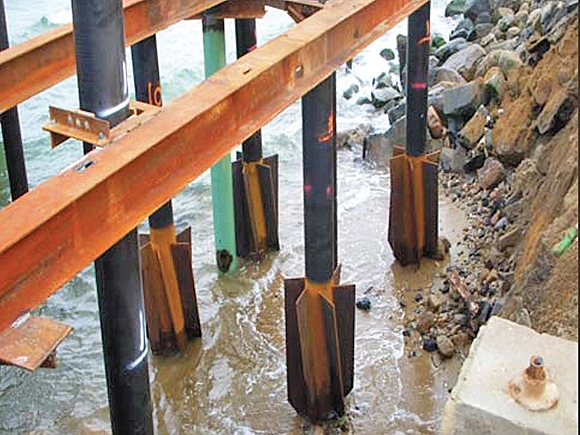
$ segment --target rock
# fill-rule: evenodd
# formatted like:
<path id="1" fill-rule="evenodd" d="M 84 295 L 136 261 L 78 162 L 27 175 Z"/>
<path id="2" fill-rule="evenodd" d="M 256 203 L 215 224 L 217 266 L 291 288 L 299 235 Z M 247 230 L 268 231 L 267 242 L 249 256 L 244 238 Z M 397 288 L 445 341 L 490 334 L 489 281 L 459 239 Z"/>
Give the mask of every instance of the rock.
<path id="1" fill-rule="evenodd" d="M 435 317 L 432 311 L 425 311 L 418 319 L 416 328 L 421 334 L 426 333 L 434 326 L 435 322 Z"/>
<path id="2" fill-rule="evenodd" d="M 500 251 L 504 251 L 510 247 L 515 247 L 519 243 L 522 238 L 522 232 L 520 228 L 516 228 L 512 230 L 501 236 L 498 240 L 497 246 Z"/>
<path id="3" fill-rule="evenodd" d="M 444 62 L 451 56 L 469 45 L 471 45 L 463 38 L 456 38 L 443 46 L 434 51 L 434 55 L 439 58 L 441 62 Z"/>
<path id="4" fill-rule="evenodd" d="M 512 51 L 501 49 L 495 49 L 487 53 L 476 68 L 475 77 L 483 77 L 493 67 L 499 67 L 504 76 L 507 78 L 511 71 L 520 67 L 522 63 L 517 54 Z"/>
<path id="5" fill-rule="evenodd" d="M 521 309 L 517 311 L 513 320 L 517 323 L 532 329 L 532 323 L 531 318 L 529 312 L 526 308 L 522 307 Z"/>
<path id="6" fill-rule="evenodd" d="M 373 79 L 372 83 L 375 89 L 392 88 L 393 88 L 393 83 L 391 79 L 390 74 L 383 71 L 380 75 Z"/>
<path id="7" fill-rule="evenodd" d="M 497 40 L 494 34 L 493 33 L 489 33 L 489 34 L 481 39 L 480 44 L 482 47 L 486 47 L 497 42 Z"/>
<path id="8" fill-rule="evenodd" d="M 503 216 L 494 226 L 494 228 L 496 231 L 505 228 L 509 222 L 507 218 L 507 217 Z"/>
<path id="9" fill-rule="evenodd" d="M 478 61 L 486 55 L 485 51 L 479 44 L 471 44 L 449 57 L 443 65 L 443 67 L 456 70 L 458 72 L 468 81 L 472 80 L 477 69 Z"/>
<path id="10" fill-rule="evenodd" d="M 494 101 L 500 103 L 507 89 L 507 82 L 503 74 L 498 66 L 496 66 L 489 69 L 484 78 L 485 94 L 484 102 L 488 103 Z"/>
<path id="11" fill-rule="evenodd" d="M 520 98 L 509 107 L 509 111 L 499 118 L 492 131 L 494 150 L 498 158 L 502 163 L 517 166 L 528 152 L 533 142 L 532 132 L 530 128 L 530 119 L 532 115 L 532 102 L 527 98 Z M 518 125 L 518 129 L 513 127 Z"/>
<path id="12" fill-rule="evenodd" d="M 517 12 L 514 17 L 514 24 L 521 29 L 525 26 L 529 15 L 527 11 L 519 9 L 521 10 Z"/>
<path id="13" fill-rule="evenodd" d="M 451 340 L 456 347 L 457 348 L 462 348 L 466 347 L 471 343 L 471 339 L 469 335 L 465 332 L 459 332 L 457 333 L 451 337 Z"/>
<path id="14" fill-rule="evenodd" d="M 445 147 L 441 150 L 440 159 L 440 167 L 445 171 L 455 172 L 457 173 L 461 171 L 464 166 L 466 159 L 467 155 L 466 150 L 460 147 L 454 149 Z"/>
<path id="15" fill-rule="evenodd" d="M 463 14 L 466 6 L 466 0 L 451 0 L 447 5 L 445 9 L 445 17 L 452 17 L 454 16 Z"/>
<path id="16" fill-rule="evenodd" d="M 399 119 L 404 116 L 405 116 L 406 112 L 406 100 L 401 100 L 403 101 L 398 102 L 398 104 L 392 108 L 387 112 L 388 116 L 389 122 L 392 125 Z"/>
<path id="17" fill-rule="evenodd" d="M 491 23 L 492 18 L 490 13 L 486 12 L 483 12 L 477 16 L 477 18 L 475 22 L 476 26 L 478 24 Z"/>
<path id="18" fill-rule="evenodd" d="M 471 19 L 475 21 L 477 18 L 477 16 L 483 13 L 487 13 L 491 14 L 492 10 L 492 7 L 489 0 L 468 0 L 464 12 L 464 16 Z"/>
<path id="19" fill-rule="evenodd" d="M 487 157 L 484 152 L 479 152 L 475 154 L 468 157 L 463 166 L 463 170 L 467 173 L 473 172 L 483 167 L 484 164 Z"/>
<path id="20" fill-rule="evenodd" d="M 446 43 L 445 39 L 444 38 L 441 34 L 437 33 L 433 33 L 431 36 L 431 46 L 433 49 L 437 49 L 445 45 Z"/>
<path id="21" fill-rule="evenodd" d="M 385 87 L 386 88 L 374 89 L 371 93 L 372 99 L 372 103 L 375 108 L 381 108 L 385 106 L 385 104 L 392 100 L 400 99 L 401 95 L 398 91 L 393 88 Z"/>
<path id="22" fill-rule="evenodd" d="M 437 347 L 442 356 L 449 358 L 453 356 L 455 352 L 455 346 L 451 340 L 447 336 L 443 335 L 439 335 L 436 341 Z"/>
<path id="23" fill-rule="evenodd" d="M 428 60 L 429 66 L 429 70 L 430 70 L 437 67 L 439 64 L 439 60 L 436 56 L 432 55 L 430 55 Z"/>
<path id="24" fill-rule="evenodd" d="M 483 81 L 479 78 L 463 85 L 458 86 L 452 89 L 446 89 L 443 93 L 443 113 L 448 116 L 450 115 L 458 117 L 470 118 L 474 114 L 476 110 L 483 102 Z"/>
<path id="25" fill-rule="evenodd" d="M 480 304 L 479 311 L 477 316 L 477 320 L 482 324 L 486 323 L 489 319 L 491 315 L 492 309 L 492 305 L 487 301 L 481 301 Z"/>
<path id="26" fill-rule="evenodd" d="M 423 337 L 422 342 L 422 346 L 425 351 L 430 352 L 434 352 L 438 349 L 436 341 L 429 337 Z"/>
<path id="27" fill-rule="evenodd" d="M 521 29 L 520 28 L 516 26 L 513 26 L 508 29 L 507 34 L 506 33 L 507 38 L 511 39 L 515 38 L 520 35 L 521 31 Z"/>
<path id="28" fill-rule="evenodd" d="M 483 137 L 489 113 L 488 109 L 485 106 L 481 105 L 478 109 L 475 114 L 465 125 L 458 134 L 458 143 L 466 149 L 472 149 L 479 141 Z"/>
<path id="29" fill-rule="evenodd" d="M 481 39 L 485 37 L 490 34 L 494 26 L 490 23 L 480 23 L 475 26 L 475 33 L 476 39 Z"/>
<path id="30" fill-rule="evenodd" d="M 352 98 L 354 94 L 358 93 L 359 89 L 359 87 L 356 83 L 352 83 L 343 93 L 343 97 L 348 100 Z"/>
<path id="31" fill-rule="evenodd" d="M 429 106 L 427 113 L 427 124 L 430 134 L 433 139 L 440 139 L 443 135 L 444 128 L 440 117 L 437 111 L 433 106 Z"/>
<path id="32" fill-rule="evenodd" d="M 337 148 L 349 148 L 354 145 L 358 145 L 362 146 L 364 142 L 365 138 L 369 133 L 371 129 L 370 123 L 365 125 L 359 125 L 357 128 L 341 131 L 337 133 L 336 138 Z"/>
<path id="33" fill-rule="evenodd" d="M 430 294 L 427 299 L 427 306 L 431 311 L 436 312 L 440 309 L 444 301 L 443 297 L 439 295 L 435 294 Z"/>
<path id="34" fill-rule="evenodd" d="M 442 67 L 436 67 L 429 70 L 429 88 L 437 84 L 442 82 L 446 82 L 456 84 L 462 84 L 466 83 L 465 79 L 455 70 L 453 69 Z"/>
<path id="35" fill-rule="evenodd" d="M 497 24 L 497 28 L 504 33 L 508 31 L 508 30 L 512 25 L 514 21 L 514 16 L 512 15 L 508 15 L 503 17 L 502 17 Z"/>
<path id="36" fill-rule="evenodd" d="M 570 93 L 566 88 L 562 88 L 555 92 L 551 95 L 542 111 L 539 115 L 536 122 L 537 129 L 540 134 L 545 134 L 549 132 L 555 132 L 559 130 L 567 124 L 576 108 L 578 107 L 578 96 Z"/>
<path id="37" fill-rule="evenodd" d="M 541 24 L 541 10 L 539 9 L 535 9 L 529 13 L 526 23 L 526 27 L 535 28 L 537 27 L 540 22 Z"/>
<path id="38" fill-rule="evenodd" d="M 501 162 L 494 158 L 488 158 L 485 162 L 483 167 L 477 172 L 478 176 L 479 184 L 485 189 L 489 189 L 496 186 L 505 179 L 505 171 L 504 167 Z"/>
<path id="39" fill-rule="evenodd" d="M 406 118 L 403 116 L 394 123 L 386 133 L 372 134 L 367 136 L 364 141 L 363 147 L 365 160 L 373 163 L 381 168 L 388 168 L 390 163 L 390 159 L 392 156 L 394 146 L 405 144 L 406 136 Z"/>
<path id="40" fill-rule="evenodd" d="M 510 17 L 514 20 L 515 13 L 513 9 L 506 7 L 497 7 L 492 13 L 492 23 L 497 24 L 498 24 L 500 20 L 506 17 Z"/>
<path id="41" fill-rule="evenodd" d="M 387 61 L 390 61 L 395 59 L 395 55 L 394 51 L 388 48 L 384 48 L 384 49 L 380 51 L 380 56 Z"/>
<path id="42" fill-rule="evenodd" d="M 456 85 L 450 82 L 441 82 L 436 85 L 430 88 L 428 94 L 428 105 L 434 107 L 440 115 L 440 116 L 444 117 L 443 112 L 443 94 L 445 89 L 449 89 L 455 87 Z"/>
<path id="43" fill-rule="evenodd" d="M 471 41 L 475 39 L 475 26 L 473 21 L 468 18 L 465 18 L 459 22 L 451 33 L 449 39 L 452 40 L 458 38 L 462 38 L 468 41 Z"/>
<path id="44" fill-rule="evenodd" d="M 367 96 L 361 96 L 357 99 L 356 103 L 357 105 L 361 105 L 372 104 L 371 98 L 370 100 Z"/>
<path id="45" fill-rule="evenodd" d="M 496 281 L 499 279 L 499 275 L 496 269 L 491 269 L 493 270 L 490 270 L 484 281 L 485 284 L 488 284 Z"/>
<path id="46" fill-rule="evenodd" d="M 369 311 L 371 308 L 371 302 L 369 298 L 365 296 L 366 297 L 359 298 L 356 302 L 356 307 L 361 310 L 364 311 Z"/>

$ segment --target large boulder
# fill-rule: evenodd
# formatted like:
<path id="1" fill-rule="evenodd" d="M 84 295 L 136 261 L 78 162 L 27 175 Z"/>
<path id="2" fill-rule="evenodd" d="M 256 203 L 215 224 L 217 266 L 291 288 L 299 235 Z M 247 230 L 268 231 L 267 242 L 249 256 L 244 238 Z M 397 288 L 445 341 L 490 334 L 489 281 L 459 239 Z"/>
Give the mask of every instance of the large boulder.
<path id="1" fill-rule="evenodd" d="M 456 38 L 434 51 L 434 55 L 439 58 L 441 62 L 445 62 L 449 57 L 461 50 L 470 44 L 463 38 Z"/>
<path id="2" fill-rule="evenodd" d="M 477 171 L 479 183 L 483 189 L 489 189 L 495 187 L 505 179 L 505 169 L 501 162 L 494 158 L 487 158 L 482 168 Z"/>
<path id="3" fill-rule="evenodd" d="M 477 109 L 483 102 L 484 93 L 483 82 L 479 77 L 471 82 L 450 89 L 446 89 L 443 93 L 443 111 L 444 115 L 467 119 L 471 118 Z"/>
<path id="4" fill-rule="evenodd" d="M 507 82 L 503 74 L 498 66 L 496 66 L 489 69 L 486 74 L 484 78 L 485 92 L 485 102 L 486 104 L 493 101 L 498 103 L 501 102 L 507 91 Z"/>
<path id="5" fill-rule="evenodd" d="M 471 19 L 475 21 L 480 14 L 485 13 L 492 13 L 492 6 L 489 0 L 468 0 L 466 6 L 464 13 L 464 16 Z"/>
<path id="6" fill-rule="evenodd" d="M 453 69 L 442 67 L 436 67 L 429 70 L 429 88 L 441 82 L 448 82 L 453 83 L 458 85 L 466 83 L 465 79 L 458 72 Z"/>
<path id="7" fill-rule="evenodd" d="M 496 123 L 492 132 L 495 153 L 502 162 L 510 165 L 517 166 L 529 151 L 533 141 L 533 134 L 530 123 L 534 103 L 528 97 L 520 98 L 513 103 L 499 119 Z"/>
<path id="8" fill-rule="evenodd" d="M 372 103 L 375 108 L 382 108 L 388 103 L 393 100 L 397 100 L 401 98 L 401 95 L 396 89 L 388 87 L 378 89 L 374 89 L 371 93 Z"/>
<path id="9" fill-rule="evenodd" d="M 487 123 L 489 112 L 487 108 L 482 104 L 478 109 L 475 114 L 465 125 L 457 135 L 459 145 L 467 149 L 473 149 L 484 135 L 485 127 Z"/>
<path id="10" fill-rule="evenodd" d="M 464 18 L 466 19 L 461 20 L 454 29 L 451 33 L 449 39 L 451 40 L 459 38 L 462 38 L 468 41 L 471 41 L 475 39 L 475 25 L 473 21 L 468 18 Z"/>
<path id="11" fill-rule="evenodd" d="M 472 44 L 449 57 L 443 65 L 443 67 L 456 70 L 458 72 L 468 81 L 472 80 L 475 74 L 479 60 L 483 58 L 486 54 L 486 52 L 479 44 Z"/>
<path id="12" fill-rule="evenodd" d="M 508 77 L 512 70 L 517 70 L 522 64 L 522 62 L 517 54 L 512 51 L 500 49 L 496 49 L 489 52 L 481 61 L 477 67 L 475 73 L 475 77 L 483 77 L 492 67 L 499 67 L 504 76 Z"/>
<path id="13" fill-rule="evenodd" d="M 573 113 L 578 106 L 578 95 L 571 93 L 565 88 L 562 88 L 552 94 L 537 119 L 537 129 L 540 134 L 544 134 L 551 131 L 554 132 L 560 130 L 570 119 Z"/>
<path id="14" fill-rule="evenodd" d="M 445 17 L 450 17 L 463 14 L 466 7 L 466 0 L 451 0 L 447 5 L 445 9 Z"/>
<path id="15" fill-rule="evenodd" d="M 377 167 L 384 168 L 388 168 L 393 151 L 394 145 L 404 146 L 406 139 L 406 118 L 402 117 L 396 121 L 386 133 L 371 134 L 364 139 L 364 154 L 365 160 L 374 163 Z"/>

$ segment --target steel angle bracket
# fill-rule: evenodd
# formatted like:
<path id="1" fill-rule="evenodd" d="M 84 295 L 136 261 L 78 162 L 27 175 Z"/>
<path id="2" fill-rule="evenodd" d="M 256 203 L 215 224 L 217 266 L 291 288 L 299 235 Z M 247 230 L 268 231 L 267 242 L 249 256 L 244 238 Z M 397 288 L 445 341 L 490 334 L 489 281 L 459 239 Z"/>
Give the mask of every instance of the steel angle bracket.
<path id="1" fill-rule="evenodd" d="M 259 258 L 265 252 L 279 250 L 278 224 L 278 155 L 268 157 L 256 162 L 244 162 L 239 154 L 238 159 L 232 163 L 232 171 L 237 252 L 238 256 L 245 258 L 253 255 Z"/>
<path id="2" fill-rule="evenodd" d="M 51 319 L 27 315 L 0 334 L 0 365 L 13 365 L 33 372 L 40 367 L 49 368 L 56 368 L 56 348 L 72 331 L 72 327 Z"/>
<path id="3" fill-rule="evenodd" d="M 395 147 L 390 163 L 391 177 L 391 186 L 390 209 L 388 239 L 396 259 L 404 265 L 420 262 L 422 256 L 433 257 L 437 254 L 438 240 L 438 170 L 439 151 L 417 157 L 407 155 L 402 147 Z"/>
<path id="4" fill-rule="evenodd" d="M 314 422 L 324 421 L 332 410 L 341 416 L 345 409 L 345 398 L 353 388 L 354 370 L 355 285 L 332 286 L 332 297 L 318 293 L 318 304 L 307 298 L 306 280 L 302 278 L 285 280 L 285 309 L 288 400 L 297 412 Z M 315 333 L 318 327 L 322 329 L 322 334 Z"/>
<path id="5" fill-rule="evenodd" d="M 49 122 L 43 126 L 43 130 L 49 131 L 51 140 L 51 148 L 54 148 L 71 138 L 94 145 L 98 147 L 104 147 L 112 142 L 140 125 L 158 112 L 159 107 L 136 101 L 130 101 L 129 107 L 132 113 L 128 118 L 113 128 L 111 128 L 108 121 L 97 118 L 94 113 L 85 111 L 78 109 L 72 111 L 49 106 Z"/>
<path id="6" fill-rule="evenodd" d="M 180 336 L 184 336 L 189 340 L 202 336 L 192 265 L 191 230 L 189 227 L 176 236 L 176 241 L 165 246 L 154 246 L 149 234 L 139 234 L 140 244 L 141 266 L 148 336 L 153 353 L 157 355 L 170 355 L 183 348 L 184 344 Z M 163 255 L 162 250 L 167 250 L 169 255 Z"/>

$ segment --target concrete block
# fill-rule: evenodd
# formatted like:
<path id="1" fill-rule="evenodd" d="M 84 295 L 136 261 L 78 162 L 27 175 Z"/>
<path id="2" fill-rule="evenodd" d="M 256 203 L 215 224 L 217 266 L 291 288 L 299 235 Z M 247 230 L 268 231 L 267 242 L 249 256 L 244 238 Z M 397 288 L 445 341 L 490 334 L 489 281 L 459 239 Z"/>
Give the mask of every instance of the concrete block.
<path id="1" fill-rule="evenodd" d="M 482 327 L 471 347 L 469 356 L 464 363 L 459 378 L 444 408 L 441 435 L 578 435 L 578 343 L 545 334 L 540 334 L 531 329 L 497 317 L 492 317 L 486 326 Z M 533 412 L 526 409 L 515 402 L 507 392 L 509 382 L 527 367 L 533 354 L 544 358 L 548 379 L 555 383 L 559 391 L 560 396 L 558 404 L 550 410 Z"/>

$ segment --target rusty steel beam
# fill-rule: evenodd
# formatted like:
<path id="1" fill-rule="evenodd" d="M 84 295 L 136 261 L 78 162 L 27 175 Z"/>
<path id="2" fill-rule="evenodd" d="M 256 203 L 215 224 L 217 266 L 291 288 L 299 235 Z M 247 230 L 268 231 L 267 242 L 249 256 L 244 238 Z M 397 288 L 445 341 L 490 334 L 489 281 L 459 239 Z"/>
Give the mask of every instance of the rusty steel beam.
<path id="1" fill-rule="evenodd" d="M 92 152 L 71 167 L 0 211 L 0 332 L 20 316 L 38 305 L 156 209 L 166 202 L 235 147 L 314 87 L 356 54 L 427 1 L 424 0 L 331 0 L 323 10 L 268 43 L 221 70 L 192 90 L 160 109 L 157 114 L 104 149 Z"/>
<path id="2" fill-rule="evenodd" d="M 23 102 L 74 74 L 76 69 L 73 30 L 72 24 L 67 24 L 1 52 L 0 61 L 0 114 Z M 225 0 L 124 0 L 125 43 L 128 47 L 178 22 L 225 2 Z"/>

